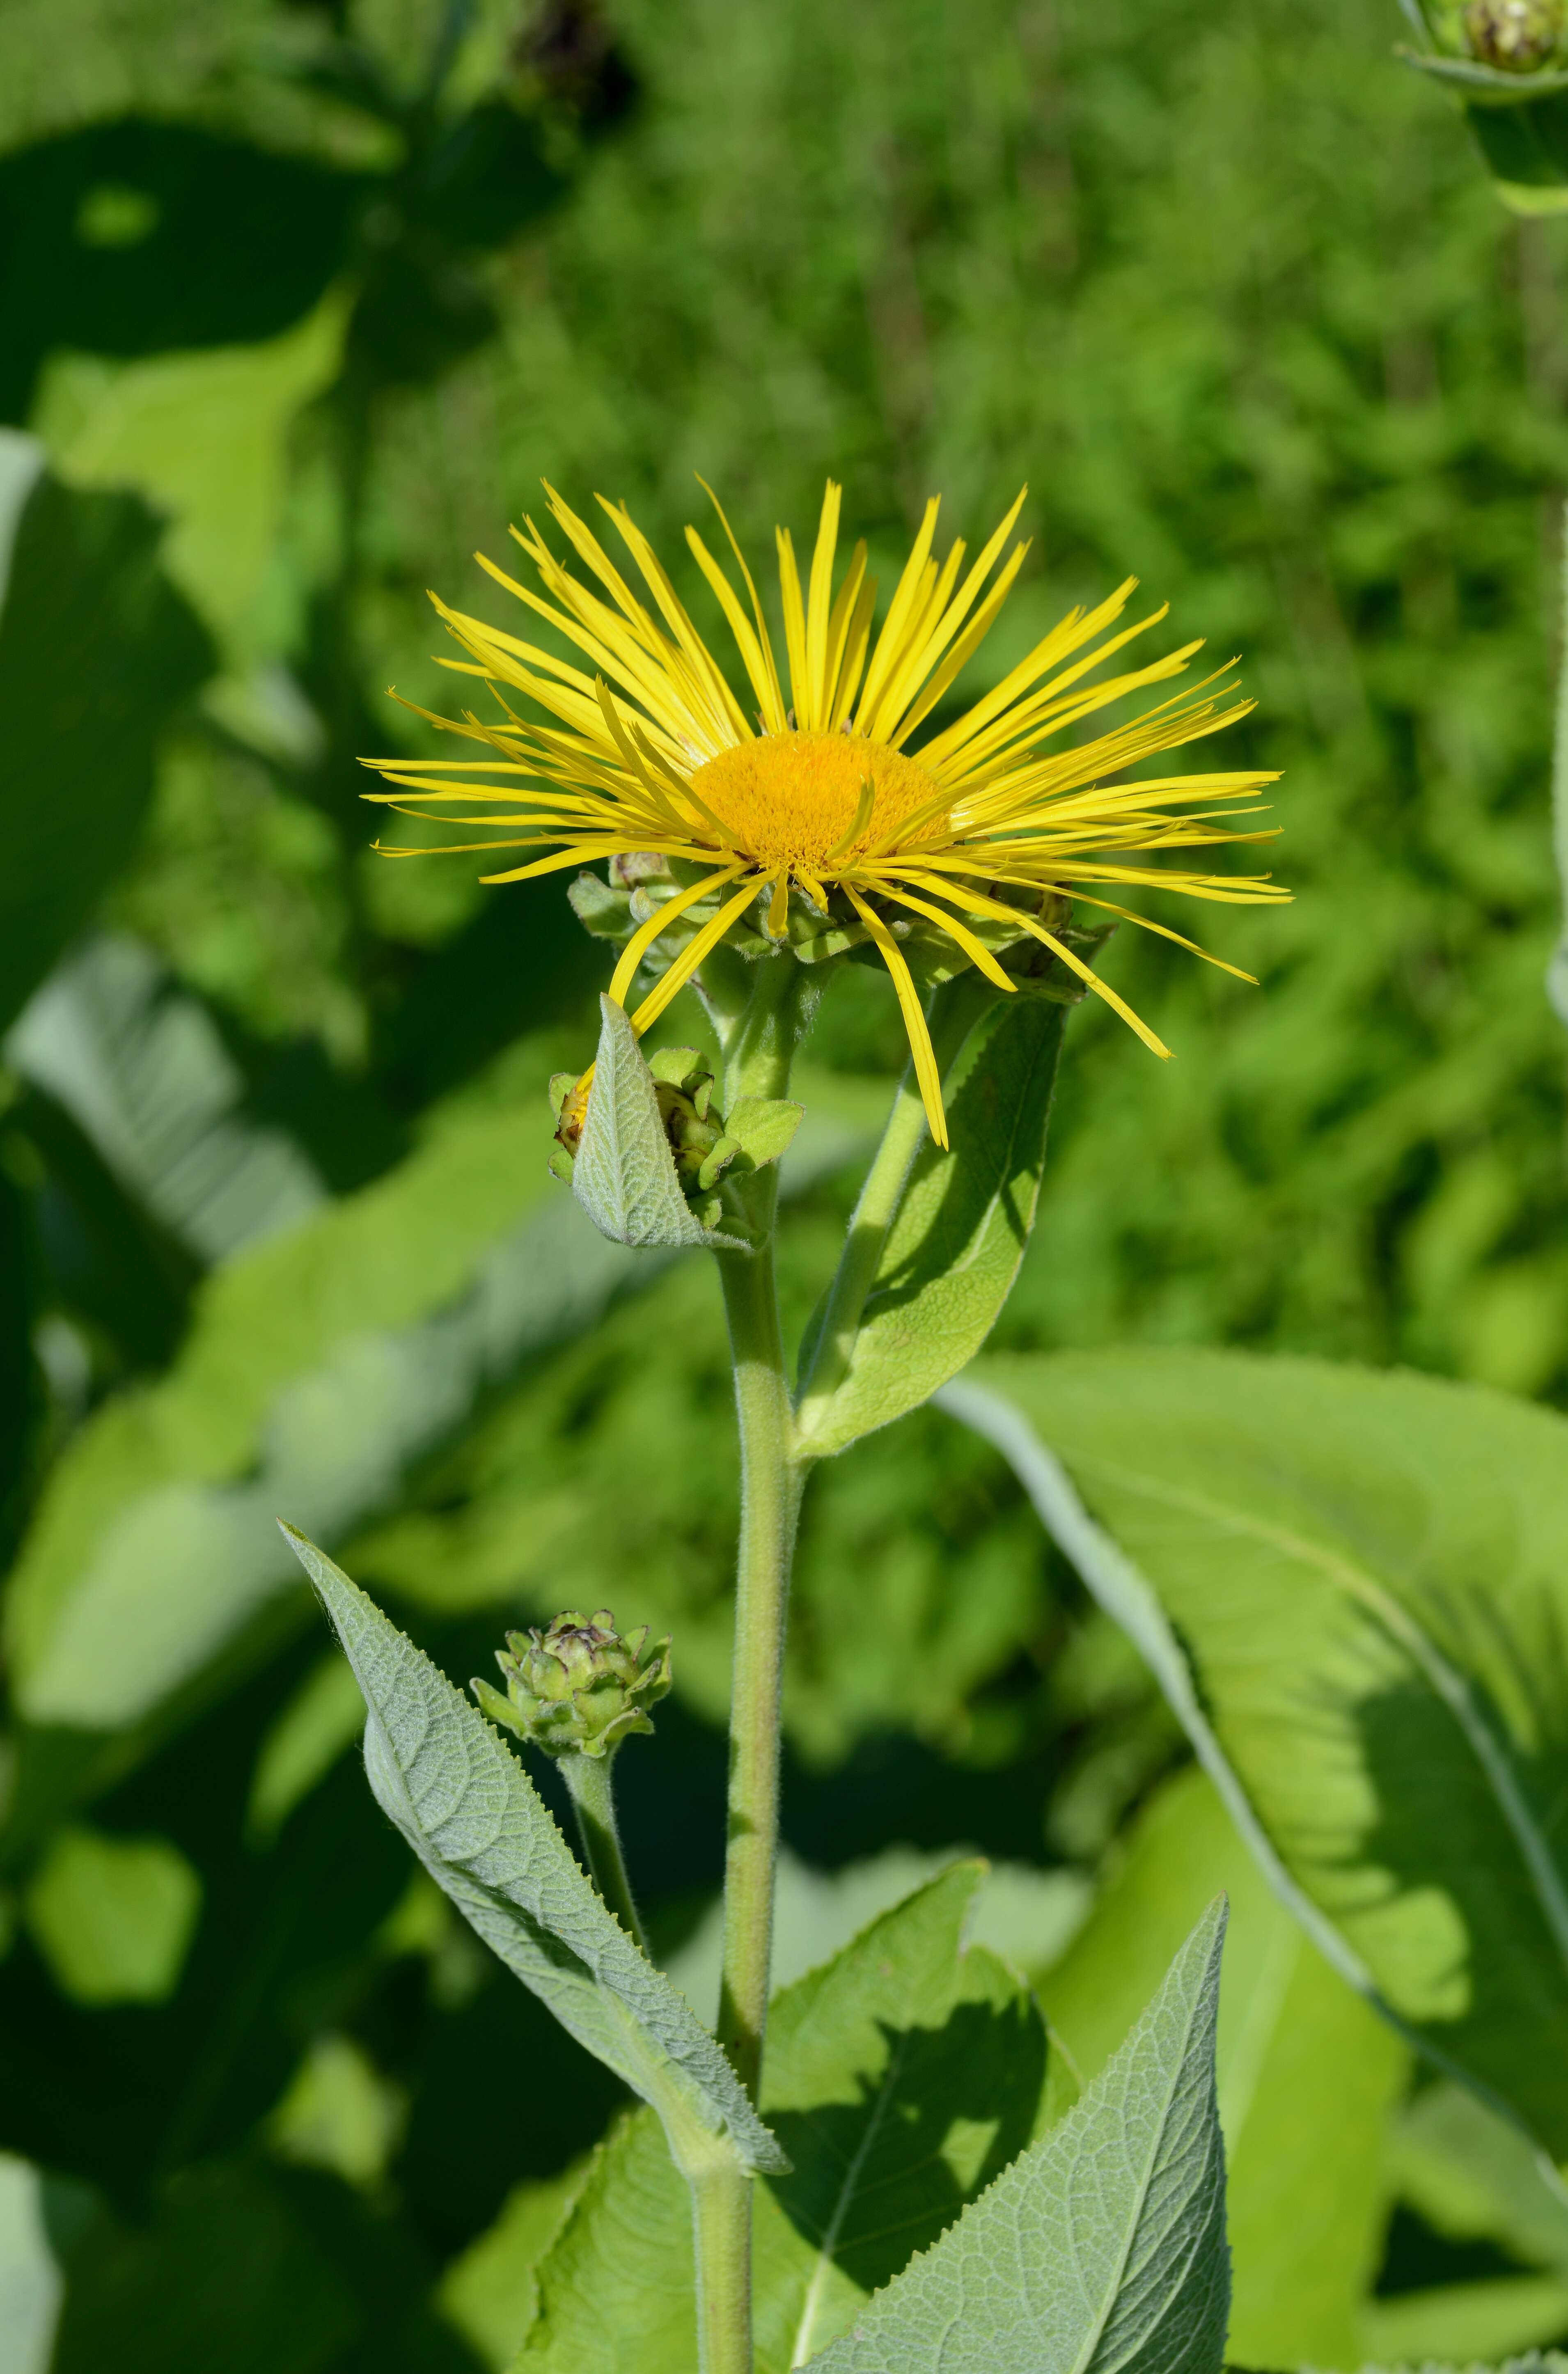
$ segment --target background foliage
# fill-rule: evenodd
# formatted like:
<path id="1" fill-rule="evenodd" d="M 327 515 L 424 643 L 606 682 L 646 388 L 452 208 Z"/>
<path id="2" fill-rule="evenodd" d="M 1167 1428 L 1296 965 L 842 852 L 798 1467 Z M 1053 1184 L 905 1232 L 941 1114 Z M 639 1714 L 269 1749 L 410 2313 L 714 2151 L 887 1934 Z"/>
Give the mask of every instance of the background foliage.
<path id="1" fill-rule="evenodd" d="M 1055 612 L 1131 570 L 1220 656 L 1244 652 L 1251 756 L 1282 769 L 1284 916 L 1222 915 L 1214 943 L 1264 979 L 1256 993 L 1124 932 L 1103 961 L 1178 1051 L 1165 1068 L 1091 1008 L 1070 1020 L 1039 1231 L 996 1339 L 1007 1349 L 1229 1344 L 1430 1369 L 1563 1404 L 1568 1390 L 1562 1040 L 1539 989 L 1555 911 L 1545 793 L 1568 371 L 1562 231 L 1499 210 L 1444 100 L 1389 62 L 1394 23 L 1340 0 L 1144 9 L 1126 0 L 553 6 L 10 0 L 0 31 L 0 293 L 6 304 L 0 914 L 0 1414 L 11 1721 L 0 2024 L 0 2275 L 17 2369 L 95 2363 L 340 2369 L 503 2364 L 528 2320 L 532 2264 L 616 2096 L 418 1886 L 349 1756 L 359 1710 L 267 1522 L 277 1509 L 311 1527 L 460 1680 L 508 1624 L 572 1601 L 676 1630 L 678 1690 L 628 1792 L 631 1852 L 659 1937 L 699 1990 L 719 1851 L 733 1495 L 723 1321 L 704 1266 L 613 1256 L 543 1176 L 548 1073 L 584 1059 L 605 965 L 556 892 L 481 893 L 464 860 L 392 865 L 371 854 L 356 756 L 409 737 L 382 688 L 440 694 L 423 588 L 488 605 L 470 558 L 552 482 L 626 497 L 667 549 L 709 476 L 749 541 L 811 516 L 830 469 L 887 561 L 932 488 L 970 532 L 1030 479 L 1034 553 L 984 669 L 996 675 Z M 1218 1881 L 1236 1891 L 1231 2003 L 1272 1969 L 1316 2061 L 1274 2026 L 1220 2071 L 1239 2278 L 1233 2353 L 1259 2364 L 1491 2354 L 1568 2333 L 1562 2213 L 1450 2087 L 1423 2085 L 1246 1879 L 1133 1651 L 1090 1604 L 993 1451 L 927 1410 L 824 1467 L 808 1501 L 790 1678 L 785 1951 L 794 1976 L 955 1845 L 1000 1858 L 993 1916 L 1092 2075 Z M 902 1034 L 884 985 L 852 971 L 818 1026 L 785 1241 L 793 1322 L 815 1299 Z M 1175 1891 L 1147 1974 L 1101 2042 L 1073 2025 L 1135 1889 Z M 1323 2236 L 1310 2298 L 1274 2267 L 1282 2157 Z M 1343 2128 L 1312 2122 L 1331 2065 Z"/>

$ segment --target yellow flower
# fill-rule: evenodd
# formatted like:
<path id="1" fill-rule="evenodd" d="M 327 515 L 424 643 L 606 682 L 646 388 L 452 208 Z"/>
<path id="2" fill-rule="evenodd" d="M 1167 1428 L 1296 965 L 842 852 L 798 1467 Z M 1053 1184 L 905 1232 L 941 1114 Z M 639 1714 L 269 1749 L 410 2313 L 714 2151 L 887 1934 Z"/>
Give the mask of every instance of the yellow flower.
<path id="1" fill-rule="evenodd" d="M 489 748 L 484 759 L 369 761 L 397 789 L 369 795 L 422 816 L 462 802 L 495 805 L 458 819 L 504 835 L 457 848 L 539 848 L 550 852 L 484 879 L 501 884 L 639 851 L 701 868 L 635 930 L 615 970 L 609 994 L 623 1002 L 644 956 L 686 911 L 717 899 L 631 1018 L 643 1032 L 761 893 L 764 932 L 783 937 L 795 894 L 825 914 L 839 892 L 885 960 L 899 995 L 933 1136 L 947 1145 L 939 1077 L 918 993 L 894 925 L 900 912 L 936 926 L 1002 991 L 1018 986 L 973 927 L 1032 935 L 1110 1004 L 1161 1056 L 1163 1043 L 1040 917 L 1060 895 L 1126 918 L 1107 888 L 1156 886 L 1210 900 L 1256 903 L 1290 895 L 1266 878 L 1167 869 L 1148 861 L 1159 852 L 1253 838 L 1215 822 L 1215 804 L 1235 804 L 1275 778 L 1252 771 L 1104 779 L 1140 760 L 1229 725 L 1251 708 L 1209 679 L 1108 732 L 1048 753 L 1041 746 L 1118 698 L 1181 674 L 1198 644 L 1091 684 L 1090 676 L 1166 613 L 1108 635 L 1136 586 L 1132 578 L 1092 611 L 1072 610 L 1007 676 L 953 722 L 910 747 L 995 621 L 1028 549 L 1017 544 L 998 569 L 1023 493 L 964 574 L 965 545 L 933 558 L 938 502 L 931 499 L 878 634 L 864 542 L 834 587 L 841 488 L 830 481 L 805 587 L 787 530 L 777 535 L 789 699 L 749 569 L 716 503 L 746 598 L 692 527 L 686 541 L 725 614 L 756 705 L 749 713 L 625 507 L 599 500 L 653 602 L 650 609 L 584 522 L 547 486 L 550 511 L 596 588 L 558 560 L 532 523 L 512 532 L 537 572 L 542 595 L 478 557 L 492 577 L 584 654 L 585 668 L 435 602 L 469 660 L 443 664 L 490 687 L 501 721 L 422 716 Z M 511 706 L 516 691 L 545 714 L 539 723 Z M 1135 914 L 1130 919 L 1193 948 L 1181 935 Z"/>

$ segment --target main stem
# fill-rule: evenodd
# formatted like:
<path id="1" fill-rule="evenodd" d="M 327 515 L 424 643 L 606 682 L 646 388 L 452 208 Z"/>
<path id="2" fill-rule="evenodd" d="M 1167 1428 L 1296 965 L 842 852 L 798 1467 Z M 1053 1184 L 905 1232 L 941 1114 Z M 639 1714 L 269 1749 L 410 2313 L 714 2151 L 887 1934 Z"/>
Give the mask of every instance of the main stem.
<path id="1" fill-rule="evenodd" d="M 745 1182 L 740 1199 L 753 1250 L 717 1254 L 729 1330 L 739 1433 L 741 1503 L 730 1732 L 723 1971 L 717 2036 L 753 2102 L 759 2093 L 769 1990 L 779 1810 L 781 1699 L 790 1574 L 802 1485 L 784 1356 L 772 1255 L 778 1171 L 772 1165 Z M 690 2177 L 693 2197 L 701 2374 L 752 2374 L 750 2271 L 752 2180 L 729 2163 Z M 726 1035 L 725 1111 L 741 1097 L 784 1097 L 798 1027 L 804 974 L 790 954 L 783 953 L 754 967 L 749 1002 Z"/>
<path id="2" fill-rule="evenodd" d="M 796 1462 L 770 1243 L 757 1253 L 719 1255 L 731 1341 L 741 1455 L 741 1508 L 731 1711 L 723 1976 L 718 2035 L 749 2093 L 756 2099 L 760 2078 L 769 1988 L 780 1786 L 780 1714 L 790 1573 L 803 1480 Z"/>

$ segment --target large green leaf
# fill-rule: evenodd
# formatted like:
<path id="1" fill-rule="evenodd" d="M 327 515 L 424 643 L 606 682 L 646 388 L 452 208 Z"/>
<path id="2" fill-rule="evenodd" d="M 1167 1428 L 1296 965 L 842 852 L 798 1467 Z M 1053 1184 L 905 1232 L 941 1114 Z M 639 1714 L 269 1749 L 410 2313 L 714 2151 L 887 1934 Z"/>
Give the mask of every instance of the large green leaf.
<path id="1" fill-rule="evenodd" d="M 1008 2168 L 934 2247 L 875 2298 L 850 2332 L 809 2362 L 827 2374 L 1095 2374 L 1116 2368 L 1165 2374 L 1220 2374 L 1231 2290 L 1224 2227 L 1223 2152 L 1215 2095 L 1214 2050 L 1224 1910 L 1221 1903 L 1203 1916 L 1137 2028 L 1066 2119 Z"/>
<path id="2" fill-rule="evenodd" d="M 164 556 L 168 573 L 214 631 L 227 639 L 243 628 L 273 552 L 282 510 L 289 431 L 296 415 L 337 375 L 348 306 L 347 289 L 335 289 L 303 320 L 265 343 L 227 346 L 209 352 L 175 351 L 107 369 L 98 358 L 68 354 L 47 367 L 32 418 L 63 481 L 74 488 L 132 488 L 172 521 Z"/>
<path id="3" fill-rule="evenodd" d="M 958 1864 L 877 1919 L 825 1965 L 780 1992 L 771 2015 L 761 2108 L 793 2159 L 793 2170 L 757 2188 L 754 2284 L 757 2356 L 760 2374 L 782 2374 L 847 2325 L 867 2295 L 928 2246 L 1032 2138 L 1042 2115 L 1045 2033 L 1028 1991 L 994 1954 L 961 1942 L 984 1865 Z M 530 2374 L 561 2374 L 591 2365 L 596 2374 L 688 2374 L 695 2354 L 690 2205 L 651 2120 L 631 2119 L 604 2146 L 570 2220 L 537 2271 L 539 2308 L 518 2364 Z"/>
<path id="4" fill-rule="evenodd" d="M 132 2374 L 198 2374 L 199 2368 L 221 2366 L 236 2374 L 270 2374 L 286 2365 L 303 2374 L 326 2374 L 363 2329 L 359 2303 L 331 2253 L 264 2168 L 239 2165 L 185 2171 L 168 2187 L 149 2221 L 126 2227 L 105 2216 L 96 2221 L 72 2255 L 53 2366 L 61 2374 L 87 2374 L 110 2360 Z"/>
<path id="5" fill-rule="evenodd" d="M 1383 2357 L 1467 2352 L 1491 2359 L 1529 2343 L 1553 2340 L 1568 2331 L 1568 2203 L 1523 2133 L 1455 2083 L 1441 2081 L 1419 2091 L 1391 2138 L 1393 2186 L 1432 2230 L 1453 2243 L 1491 2243 L 1522 2270 L 1435 2289 L 1416 2289 L 1372 2303 L 1363 2324 L 1364 2354 Z"/>
<path id="6" fill-rule="evenodd" d="M 50 2364 L 63 2282 L 50 2242 L 46 2216 L 44 2181 L 39 2169 L 15 2155 L 0 2152 L 0 2366 L 6 2374 L 44 2374 Z"/>
<path id="7" fill-rule="evenodd" d="M 534 2271 L 534 2315 L 522 2340 L 513 2374 L 574 2374 L 590 2366 L 595 2374 L 690 2374 L 698 2357 L 690 2199 L 673 2165 L 655 2116 L 644 2110 L 621 2121 L 599 2148 L 566 2223 Z M 767 2222 L 766 2192 L 756 2189 L 757 2225 Z M 523 2237 L 525 2253 L 534 2238 Z"/>
<path id="8" fill-rule="evenodd" d="M 756 2115 L 726 2058 L 669 1981 L 649 1964 L 598 1897 L 517 1759 L 501 1735 L 348 1577 L 291 1527 L 284 1535 L 316 1585 L 370 1709 L 365 1765 L 374 1795 L 433 1878 L 497 1955 L 537 1995 L 573 2037 L 658 2110 L 675 2148 L 685 2150 L 693 2133 L 724 2132 L 747 2167 L 780 2168 L 786 2158 Z"/>
<path id="9" fill-rule="evenodd" d="M 1034 1977 L 1054 2036 L 1086 2080 L 1100 2074 L 1202 1908 L 1223 1889 L 1231 1902 L 1217 2030 L 1217 2088 L 1227 2160 L 1227 2222 L 1233 2263 L 1230 2351 L 1245 2365 L 1354 2367 L 1362 2355 L 1360 2316 L 1378 2265 L 1386 2217 L 1385 2137 L 1390 2112 L 1406 2078 L 1409 2053 L 1386 2023 L 1327 1965 L 1267 1884 L 1207 1777 L 1190 1766 L 1166 1784 L 1144 1813 L 1089 1921 L 1060 1962 Z"/>
<path id="10" fill-rule="evenodd" d="M 858 2306 L 937 2239 L 1035 2136 L 1047 2064 L 1044 2030 L 1034 2004 L 1004 1963 L 980 1946 L 963 1951 L 963 1928 L 985 1866 L 961 1863 L 867 1929 L 841 1956 L 786 1992 L 772 2014 L 764 2105 L 794 2167 L 770 2187 L 791 2231 L 772 2223 L 760 2239 L 757 2282 L 767 2304 L 763 2332 L 780 2366 L 797 2365 L 845 2326 Z"/>
<path id="11" fill-rule="evenodd" d="M 325 1199 L 323 1181 L 304 1152 L 281 1128 L 258 1121 L 244 1111 L 245 1082 L 205 1006 L 175 984 L 149 951 L 129 937 L 103 934 L 72 955 L 36 993 L 5 1041 L 8 1063 L 68 1111 L 124 1190 L 204 1263 L 230 1256 L 243 1246 L 301 1221 Z"/>
<path id="12" fill-rule="evenodd" d="M 1141 1646 L 1253 1850 L 1330 1959 L 1440 2062 L 1513 2112 L 1557 2157 L 1568 2157 L 1568 1851 L 1561 1815 L 1568 1782 L 1568 1423 L 1486 1390 L 1300 1361 L 1214 1354 L 1129 1352 L 990 1361 L 945 1399 L 1011 1457 L 1045 1522 L 1099 1597 Z"/>
<path id="13" fill-rule="evenodd" d="M 468 1099 L 431 1118 L 419 1150 L 383 1179 L 218 1267 L 199 1287 L 192 1327 L 176 1365 L 155 1385 L 122 1393 L 81 1428 L 53 1471 L 8 1588 L 5 1635 L 17 1698 L 29 1727 L 51 1726 L 59 1752 L 33 1757 L 30 1733 L 14 1820 L 34 1829 L 67 1792 L 93 1785 L 85 1742 L 59 1739 L 60 1727 L 99 1734 L 121 1759 L 134 1751 L 125 1727 L 169 1724 L 236 1659 L 242 1662 L 303 1615 L 309 1599 L 271 1519 L 286 1507 L 331 1549 L 405 1507 L 414 1479 L 541 1355 L 582 1334 L 618 1291 L 661 1276 L 663 1265 L 604 1240 L 547 1169 L 552 1128 L 543 1091 L 549 1054 L 540 1053 L 537 1091 L 522 1103 Z M 808 1087 L 813 1106 L 784 1163 L 782 1191 L 791 1194 L 865 1145 L 865 1088 L 824 1077 Z"/>
<path id="14" fill-rule="evenodd" d="M 65 2279 L 54 2348 L 30 2363 L 6 2354 L 13 2333 L 0 2324 L 0 2367 L 9 2374 L 91 2374 L 106 2366 L 139 2374 L 343 2374 L 348 2368 L 374 2367 L 380 2374 L 477 2374 L 478 2361 L 430 2300 L 432 2270 L 417 2234 L 319 2170 L 281 2167 L 253 2152 L 197 2163 L 156 2184 L 135 2215 L 123 2218 L 87 2188 L 43 2179 L 40 2205 L 56 2286 Z"/>
<path id="15" fill-rule="evenodd" d="M 241 346 L 278 335 L 314 305 L 342 264 L 349 212 L 367 179 L 185 123 L 131 117 L 85 125 L 14 151 L 0 161 L 0 247 L 5 253 L 8 334 L 0 381 L 0 418 L 20 419 L 27 412 L 34 370 L 45 354 L 64 350 L 127 357 Z"/>
<path id="16" fill-rule="evenodd" d="M 846 1373 L 808 1437 L 812 1456 L 831 1454 L 922 1404 L 980 1350 L 1011 1289 L 1032 1228 L 1045 1158 L 1047 1130 L 1067 1007 L 1022 992 L 993 1006 L 971 1036 L 946 1087 L 950 1147 L 945 1151 L 927 1141 L 911 1173 L 872 1282 Z"/>
<path id="17" fill-rule="evenodd" d="M 1458 2240 L 1488 2239 L 1502 2246 L 1523 2263 L 1557 2271 L 1568 2281 L 1568 2204 L 1560 2186 L 1549 2180 L 1538 2155 L 1516 2127 L 1494 2114 L 1472 2094 L 1447 2081 L 1423 2087 L 1409 2107 L 1394 2136 L 1391 2154 L 1393 2180 L 1399 2192 L 1438 2234 Z"/>
<path id="18" fill-rule="evenodd" d="M 0 833 L 6 857 L 0 877 L 0 1029 L 10 1022 L 132 853 L 150 793 L 155 744 L 172 710 L 210 671 L 214 659 L 204 632 L 157 566 L 161 524 L 138 499 L 124 494 L 70 492 L 41 470 L 41 450 L 29 439 L 0 430 L 0 713 L 6 723 L 0 752 Z"/>
<path id="19" fill-rule="evenodd" d="M 1539 2341 L 1561 2339 L 1568 2321 L 1561 2278 L 1519 2274 L 1449 2285 L 1374 2301 L 1364 2320 L 1364 2355 L 1382 2366 L 1421 2367 L 1441 2374 L 1440 2361 L 1491 2365 Z"/>
<path id="20" fill-rule="evenodd" d="M 1564 2374 L 1568 2367 L 1568 2356 L 1556 2350 L 1537 2351 L 1532 2349 L 1521 2356 L 1509 2357 L 1492 2368 L 1473 2364 L 1462 2368 L 1428 2361 L 1421 2374 Z M 1362 2374 L 1393 2374 L 1393 2360 L 1387 2366 L 1367 2365 L 1362 2368 Z M 1409 2368 L 1402 2368 L 1399 2374 L 1409 2374 Z M 1238 2368 L 1232 2374 L 1243 2374 Z"/>
<path id="21" fill-rule="evenodd" d="M 155 1387 L 122 1395 L 77 1438 L 53 1473 L 7 1595 L 7 1635 L 18 1701 L 29 1721 L 104 1732 L 145 1720 L 298 1582 L 297 1569 L 270 1522 L 283 1505 L 331 1542 L 396 1503 L 412 1464 L 448 1437 L 524 1358 L 595 1316 L 631 1264 L 631 1256 L 595 1235 L 545 1169 L 550 1122 L 542 1101 L 527 1110 L 483 1110 L 455 1118 L 391 1176 L 218 1270 L 204 1285 L 192 1333 L 176 1369 Z"/>

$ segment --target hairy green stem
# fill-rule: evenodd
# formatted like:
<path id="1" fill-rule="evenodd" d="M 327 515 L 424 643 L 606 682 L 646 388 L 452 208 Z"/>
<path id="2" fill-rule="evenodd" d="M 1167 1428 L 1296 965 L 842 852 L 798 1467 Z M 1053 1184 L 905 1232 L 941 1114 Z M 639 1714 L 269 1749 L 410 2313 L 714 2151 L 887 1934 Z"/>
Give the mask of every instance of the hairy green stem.
<path id="1" fill-rule="evenodd" d="M 686 2171 L 693 2205 L 700 2374 L 752 2374 L 750 2240 L 752 2178 L 737 2168 L 716 2166 L 707 2172 Z"/>
<path id="2" fill-rule="evenodd" d="M 779 1804 L 780 1713 L 789 1582 L 800 1486 L 772 1255 L 778 1169 L 771 1166 L 740 1182 L 734 1196 L 753 1251 L 717 1253 L 732 1351 L 740 1449 L 741 1504 L 730 1735 L 722 1986 L 717 2034 L 752 2099 L 758 2098 L 769 1988 Z M 694 2203 L 701 2374 L 751 2374 L 751 2179 L 731 2163 L 685 2169 Z M 725 1111 L 744 1097 L 784 1097 L 809 985 L 792 955 L 783 952 L 752 965 L 749 1001 L 725 1031 Z"/>
<path id="3" fill-rule="evenodd" d="M 589 1871 L 605 1903 L 641 1950 L 647 1951 L 626 1871 L 614 1808 L 612 1766 L 613 1751 L 600 1758 L 579 1753 L 560 1757 L 565 1780 L 572 1795 Z"/>
<path id="4" fill-rule="evenodd" d="M 801 1471 L 793 1455 L 793 1429 L 770 1246 L 753 1254 L 719 1255 L 731 1339 L 741 1452 L 741 1506 L 730 1740 L 723 1980 L 718 2035 L 753 2099 L 759 2086 L 769 1987 L 779 1802 L 780 1712 L 790 1573 L 800 1498 Z"/>

